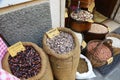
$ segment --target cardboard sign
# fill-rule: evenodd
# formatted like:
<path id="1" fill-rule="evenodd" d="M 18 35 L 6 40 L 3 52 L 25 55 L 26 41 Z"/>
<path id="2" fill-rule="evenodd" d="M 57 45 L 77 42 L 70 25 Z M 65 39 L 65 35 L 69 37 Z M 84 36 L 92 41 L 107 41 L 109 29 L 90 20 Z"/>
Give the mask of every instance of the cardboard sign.
<path id="1" fill-rule="evenodd" d="M 112 57 L 107 60 L 107 64 L 108 64 L 112 63 L 113 59 L 113 57 Z"/>
<path id="2" fill-rule="evenodd" d="M 57 28 L 53 28 L 55 29 L 52 29 L 47 32 L 46 33 L 49 38 L 52 38 L 60 34 L 60 33 Z"/>
<path id="3" fill-rule="evenodd" d="M 25 50 L 25 48 L 22 44 L 22 42 L 19 42 L 9 47 L 8 50 L 9 54 L 13 57 L 17 55 L 17 53 Z"/>

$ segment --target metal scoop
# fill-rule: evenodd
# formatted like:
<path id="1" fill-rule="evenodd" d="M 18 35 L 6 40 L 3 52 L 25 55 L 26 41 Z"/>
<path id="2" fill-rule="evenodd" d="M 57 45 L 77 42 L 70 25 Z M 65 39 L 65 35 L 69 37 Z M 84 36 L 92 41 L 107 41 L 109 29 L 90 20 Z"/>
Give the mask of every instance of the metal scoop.
<path id="1" fill-rule="evenodd" d="M 80 8 L 80 0 L 78 2 L 77 10 L 76 8 L 75 12 L 78 13 L 79 13 L 81 9 Z"/>

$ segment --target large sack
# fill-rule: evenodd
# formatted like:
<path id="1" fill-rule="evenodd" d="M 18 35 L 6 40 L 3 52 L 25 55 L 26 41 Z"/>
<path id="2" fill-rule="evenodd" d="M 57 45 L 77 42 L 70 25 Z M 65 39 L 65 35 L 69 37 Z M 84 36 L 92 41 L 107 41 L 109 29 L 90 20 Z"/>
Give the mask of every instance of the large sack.
<path id="1" fill-rule="evenodd" d="M 77 68 L 79 61 L 80 49 L 79 42 L 77 38 L 73 32 L 69 29 L 65 28 L 58 28 L 59 32 L 60 31 L 66 32 L 72 35 L 73 37 L 75 46 L 73 50 L 69 52 L 61 54 L 55 53 L 52 48 L 51 50 L 50 47 L 46 44 L 47 36 L 46 34 L 44 35 L 43 40 L 43 48 L 45 52 L 49 55 L 49 57 L 53 71 L 53 73 L 56 79 L 59 80 L 75 80 L 75 76 L 77 69 Z"/>
<path id="2" fill-rule="evenodd" d="M 29 42 L 22 42 L 23 46 L 30 46 L 34 48 L 39 54 L 41 58 L 41 68 L 38 74 L 30 78 L 27 79 L 29 80 L 53 80 L 52 70 L 51 69 L 49 61 L 47 56 L 40 47 L 39 48 L 36 44 Z M 9 55 L 8 51 L 3 58 L 2 62 L 2 66 L 4 70 L 9 71 L 7 72 L 11 73 L 11 69 L 10 71 L 8 60 Z"/>

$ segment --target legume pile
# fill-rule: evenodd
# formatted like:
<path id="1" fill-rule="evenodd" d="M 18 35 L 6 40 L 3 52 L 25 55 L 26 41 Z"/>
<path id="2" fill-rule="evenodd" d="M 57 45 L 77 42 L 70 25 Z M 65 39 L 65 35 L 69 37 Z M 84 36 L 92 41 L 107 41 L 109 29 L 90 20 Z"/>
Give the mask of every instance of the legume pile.
<path id="1" fill-rule="evenodd" d="M 88 47 L 88 51 L 90 52 L 99 59 L 99 60 L 104 61 L 108 60 L 112 55 L 112 53 L 108 47 L 104 45 L 103 44 L 98 46 L 97 45 L 100 43 L 98 42 L 93 42 L 89 44 Z M 97 46 L 97 47 L 98 48 L 95 47 Z M 96 50 L 94 49 L 96 48 Z"/>
<path id="2" fill-rule="evenodd" d="M 74 10 L 71 14 L 71 17 L 76 20 L 79 21 L 87 21 L 92 20 L 93 16 L 94 15 L 89 12 L 84 10 L 80 10 L 77 14 Z"/>
<path id="3" fill-rule="evenodd" d="M 90 30 L 87 32 L 96 33 L 101 33 L 102 34 L 103 33 L 107 33 L 108 31 L 108 30 L 105 26 L 98 24 L 94 23 L 93 25 L 92 23 Z"/>
<path id="4" fill-rule="evenodd" d="M 47 42 L 46 40 L 47 45 L 57 53 L 59 54 L 69 52 L 70 51 L 75 47 L 74 40 L 71 34 L 64 32 L 60 31 L 60 34 L 59 35 L 54 37 L 54 38 L 51 39 L 47 38 Z"/>
<path id="5" fill-rule="evenodd" d="M 17 53 L 17 56 L 13 57 L 9 56 L 8 61 L 12 74 L 18 77 L 19 78 L 23 79 L 27 79 L 36 75 L 39 73 L 41 66 L 41 59 L 39 55 L 34 49 L 33 47 L 28 46 L 24 48 L 26 48 L 26 50 L 21 52 Z"/>

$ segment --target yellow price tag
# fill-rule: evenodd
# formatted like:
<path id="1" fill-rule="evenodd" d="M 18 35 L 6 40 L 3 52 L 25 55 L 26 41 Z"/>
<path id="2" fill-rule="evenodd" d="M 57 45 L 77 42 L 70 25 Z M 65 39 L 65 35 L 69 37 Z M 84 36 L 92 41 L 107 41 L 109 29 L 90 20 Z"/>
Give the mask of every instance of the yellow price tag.
<path id="1" fill-rule="evenodd" d="M 91 2 L 93 3 L 88 7 L 88 11 L 93 12 L 93 10 L 95 6 L 95 2 Z"/>
<path id="2" fill-rule="evenodd" d="M 108 28 L 109 32 L 111 32 L 111 28 L 109 26 Z"/>
<path id="3" fill-rule="evenodd" d="M 108 64 L 112 63 L 113 59 L 113 57 L 112 57 L 107 60 L 107 64 Z"/>
<path id="4" fill-rule="evenodd" d="M 46 33 L 49 38 L 52 38 L 60 34 L 60 33 L 57 28 L 53 28 L 55 29 L 52 29 L 47 32 Z"/>
<path id="5" fill-rule="evenodd" d="M 84 49 L 87 45 L 85 41 L 82 41 L 82 48 Z"/>
<path id="6" fill-rule="evenodd" d="M 65 12 L 65 18 L 69 17 L 68 16 L 68 12 L 67 14 L 68 11 L 66 7 Z"/>
<path id="7" fill-rule="evenodd" d="M 91 18 L 90 20 L 87 21 L 93 23 L 94 22 Z"/>
<path id="8" fill-rule="evenodd" d="M 17 53 L 25 50 L 25 48 L 22 44 L 22 42 L 17 42 L 17 43 L 9 47 L 8 50 L 9 54 L 13 57 L 17 55 Z"/>

